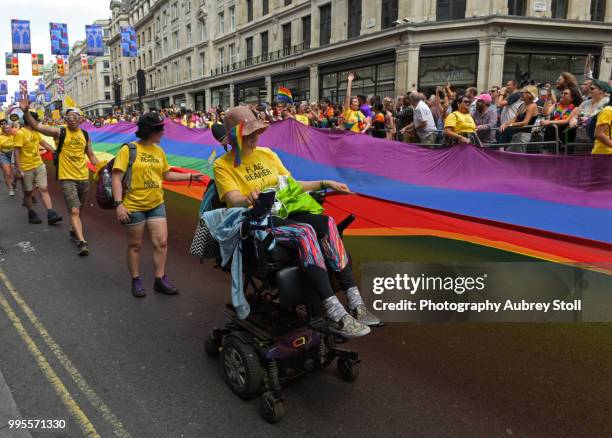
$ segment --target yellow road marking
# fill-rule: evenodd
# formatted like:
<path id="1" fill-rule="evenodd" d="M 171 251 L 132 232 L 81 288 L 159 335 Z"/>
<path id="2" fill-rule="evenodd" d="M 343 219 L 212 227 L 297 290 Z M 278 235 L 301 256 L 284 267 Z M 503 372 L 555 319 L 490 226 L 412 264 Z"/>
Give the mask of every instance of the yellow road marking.
<path id="1" fill-rule="evenodd" d="M 127 438 L 131 436 L 125 429 L 121 422 L 110 410 L 100 397 L 96 394 L 70 360 L 64 353 L 32 311 L 15 288 L 1 267 L 0 269 L 0 278 L 13 297 L 15 301 L 31 322 L 49 348 L 53 353 L 78 387 L 100 414 L 111 426 L 115 435 L 122 438 Z"/>
<path id="2" fill-rule="evenodd" d="M 54 389 L 72 416 L 86 436 L 94 438 L 99 438 L 100 436 L 90 421 L 72 397 L 60 379 L 54 371 L 36 344 L 33 340 L 8 302 L 0 290 L 0 304 L 7 316 L 33 356 L 42 372 Z"/>

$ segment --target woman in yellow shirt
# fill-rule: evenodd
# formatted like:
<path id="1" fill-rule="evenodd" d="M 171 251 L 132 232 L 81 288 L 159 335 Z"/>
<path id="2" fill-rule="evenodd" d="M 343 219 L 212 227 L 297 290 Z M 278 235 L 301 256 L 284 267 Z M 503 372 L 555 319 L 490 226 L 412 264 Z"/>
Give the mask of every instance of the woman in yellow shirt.
<path id="1" fill-rule="evenodd" d="M 129 165 L 129 147 L 123 146 L 119 151 L 114 162 L 112 179 L 113 193 L 118 221 L 127 226 L 128 249 L 127 254 L 128 268 L 132 278 L 132 294 L 136 297 L 144 297 L 146 293 L 139 274 L 139 258 L 145 227 L 149 229 L 154 250 L 153 259 L 155 271 L 154 291 L 174 296 L 179 290 L 168 281 L 165 271 L 167 252 L 167 226 L 162 181 L 183 181 L 200 180 L 201 173 L 185 174 L 171 171 L 164 151 L 158 144 L 163 136 L 164 121 L 158 113 L 151 112 L 139 117 L 136 135 L 141 141 L 136 142 L 136 156 L 131 169 L 130 189 L 128 193 L 124 193 L 123 177 Z"/>
<path id="2" fill-rule="evenodd" d="M 343 120 L 344 118 L 344 129 L 356 133 L 365 134 L 370 127 L 372 122 L 370 118 L 365 116 L 359 109 L 360 108 L 359 99 L 351 96 L 352 87 L 352 83 L 355 78 L 354 73 L 349 73 L 347 78 L 348 82 L 344 105 Z"/>
<path id="3" fill-rule="evenodd" d="M 353 277 L 347 254 L 332 218 L 321 214 L 293 213 L 286 220 L 275 216 L 273 231 L 277 243 L 297 250 L 301 266 L 324 305 L 329 322 L 330 329 L 347 337 L 362 336 L 370 332 L 368 325 L 380 325 L 380 320 L 368 311 L 362 300 Z M 227 133 L 225 141 L 227 145 L 231 145 L 231 151 L 218 158 L 214 164 L 214 176 L 220 199 L 232 207 L 253 205 L 262 190 L 279 185 L 279 177 L 291 175 L 276 154 L 271 149 L 257 146 L 259 136 L 268 126 L 262 121 L 258 120 L 249 108 L 240 106 L 232 108 L 228 111 L 224 120 L 224 127 Z M 349 189 L 344 183 L 329 181 L 298 181 L 304 191 L 309 191 L 328 188 L 343 193 L 348 193 Z M 331 285 L 327 268 L 335 274 L 339 283 L 346 294 L 350 313 L 344 307 L 335 295 Z"/>
<path id="4" fill-rule="evenodd" d="M 0 134 L 0 164 L 8 190 L 9 196 L 14 197 L 12 164 L 11 165 L 12 157 L 12 153 L 14 145 L 14 138 L 11 125 L 5 120 L 0 120 L 2 131 Z"/>
<path id="5" fill-rule="evenodd" d="M 465 96 L 461 96 L 456 100 L 457 106 L 457 110 L 448 115 L 445 120 L 444 129 L 445 136 L 453 143 L 470 143 L 470 136 L 476 132 L 476 125 L 469 111 L 469 106 L 471 102 L 469 98 Z"/>

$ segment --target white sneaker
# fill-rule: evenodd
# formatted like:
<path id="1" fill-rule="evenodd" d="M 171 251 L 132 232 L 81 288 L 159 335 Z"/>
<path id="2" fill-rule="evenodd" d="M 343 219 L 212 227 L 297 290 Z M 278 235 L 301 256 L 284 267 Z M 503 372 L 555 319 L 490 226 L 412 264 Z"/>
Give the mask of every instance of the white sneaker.
<path id="1" fill-rule="evenodd" d="M 15 195 L 15 194 L 14 190 L 10 189 L 12 190 L 9 190 L 9 195 L 10 197 L 14 197 Z"/>

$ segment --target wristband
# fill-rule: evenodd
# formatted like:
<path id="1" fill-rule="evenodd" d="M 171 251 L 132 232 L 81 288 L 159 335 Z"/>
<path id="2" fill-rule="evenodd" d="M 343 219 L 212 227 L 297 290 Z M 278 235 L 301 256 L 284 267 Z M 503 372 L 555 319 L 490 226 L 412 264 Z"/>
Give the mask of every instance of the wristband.
<path id="1" fill-rule="evenodd" d="M 326 189 L 326 185 L 324 180 L 321 180 L 320 183 L 320 190 L 324 190 Z"/>
<path id="2" fill-rule="evenodd" d="M 117 207 L 122 204 L 123 204 L 123 201 L 122 200 L 118 201 L 115 200 L 114 202 L 114 206 Z"/>

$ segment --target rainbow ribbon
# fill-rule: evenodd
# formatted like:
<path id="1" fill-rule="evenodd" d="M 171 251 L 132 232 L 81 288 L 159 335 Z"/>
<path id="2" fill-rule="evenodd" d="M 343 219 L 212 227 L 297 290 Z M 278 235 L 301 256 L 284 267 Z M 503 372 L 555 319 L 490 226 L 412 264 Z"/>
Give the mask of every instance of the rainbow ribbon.
<path id="1" fill-rule="evenodd" d="M 232 145 L 235 156 L 234 161 L 234 167 L 240 166 L 241 162 L 241 156 L 243 148 L 243 142 L 244 122 L 240 122 L 231 129 L 229 134 L 229 138 Z"/>

